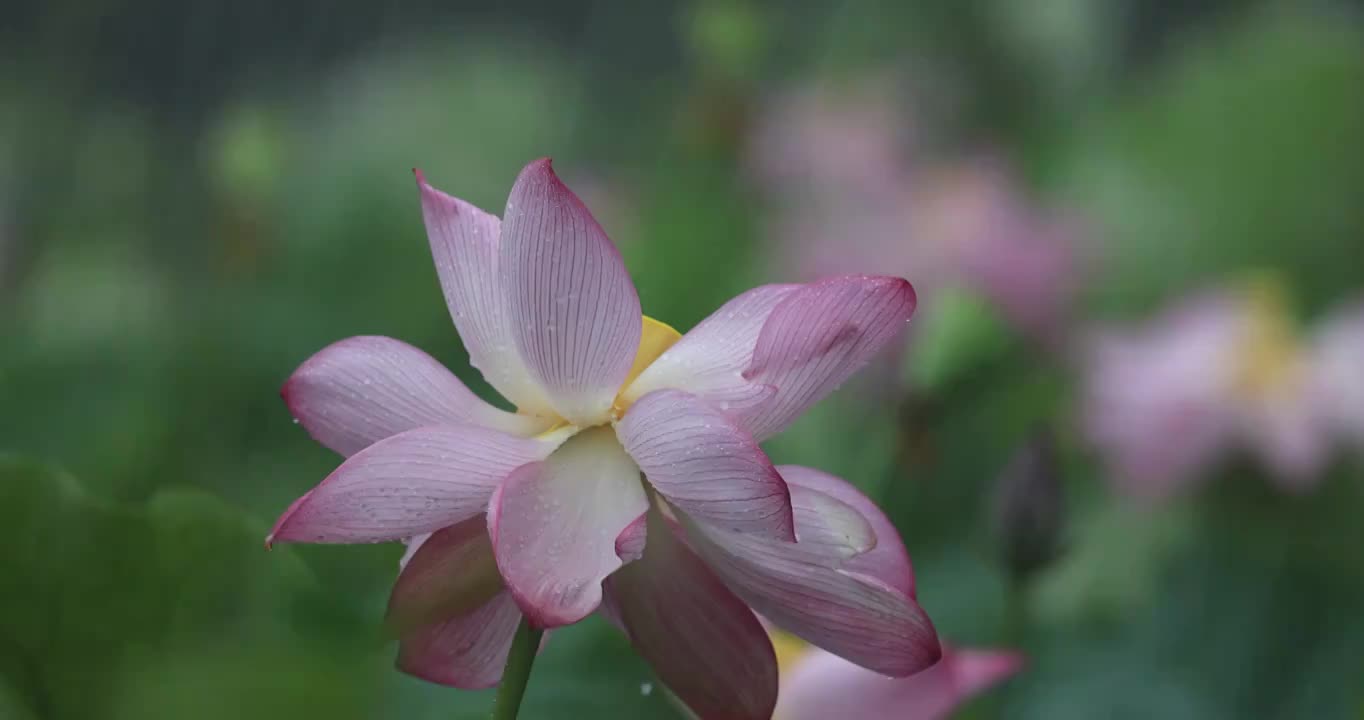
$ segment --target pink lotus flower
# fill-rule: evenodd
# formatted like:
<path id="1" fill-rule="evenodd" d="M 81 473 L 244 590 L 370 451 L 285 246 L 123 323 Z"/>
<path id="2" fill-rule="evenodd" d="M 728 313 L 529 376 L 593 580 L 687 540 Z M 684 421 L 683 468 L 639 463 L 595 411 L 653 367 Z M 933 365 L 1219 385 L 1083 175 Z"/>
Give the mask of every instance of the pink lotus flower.
<path id="1" fill-rule="evenodd" d="M 928 669 L 906 678 L 887 678 L 821 650 L 808 651 L 792 660 L 790 670 L 783 669 L 780 693 L 774 720 L 826 720 L 832 718 L 863 720 L 942 720 L 966 700 L 1017 673 L 1024 665 L 1022 654 L 1009 651 L 944 648 L 941 660 Z"/>
<path id="2" fill-rule="evenodd" d="M 871 502 L 845 481 L 801 466 L 775 467 L 758 446 L 855 372 L 897 335 L 915 308 L 915 295 L 906 280 L 849 275 L 803 285 L 762 285 L 731 300 L 685 336 L 641 314 L 638 297 L 616 249 L 579 199 L 556 177 L 547 158 L 528 165 L 514 184 L 503 220 L 430 187 L 418 173 L 424 215 L 441 285 L 473 364 L 519 410 L 513 414 L 484 403 L 430 356 L 395 339 L 365 336 L 337 342 L 305 362 L 286 383 L 282 396 L 311 436 L 348 459 L 283 514 L 270 536 L 271 541 L 357 543 L 410 540 L 409 552 L 390 599 L 389 620 L 401 636 L 399 667 L 415 675 L 462 688 L 496 684 L 521 613 L 542 629 L 572 624 L 602 607 L 678 696 L 703 717 L 767 718 L 776 699 L 777 673 L 773 650 L 754 609 L 802 638 L 880 673 L 905 677 L 934 663 L 940 652 L 932 625 L 916 601 L 910 560 L 891 524 Z"/>
<path id="3" fill-rule="evenodd" d="M 1237 450 L 1257 456 L 1284 489 L 1301 489 L 1312 486 L 1339 440 L 1361 438 L 1357 399 L 1364 396 L 1364 383 L 1357 370 L 1364 365 L 1364 307 L 1350 308 L 1325 323 L 1320 333 L 1304 341 L 1297 337 L 1275 285 L 1262 283 L 1245 288 L 1221 290 L 1192 298 L 1142 328 L 1131 331 L 1108 331 L 1097 334 L 1088 347 L 1087 426 L 1095 444 L 1107 455 L 1120 487 L 1135 495 L 1160 500 L 1191 483 L 1226 453 Z"/>

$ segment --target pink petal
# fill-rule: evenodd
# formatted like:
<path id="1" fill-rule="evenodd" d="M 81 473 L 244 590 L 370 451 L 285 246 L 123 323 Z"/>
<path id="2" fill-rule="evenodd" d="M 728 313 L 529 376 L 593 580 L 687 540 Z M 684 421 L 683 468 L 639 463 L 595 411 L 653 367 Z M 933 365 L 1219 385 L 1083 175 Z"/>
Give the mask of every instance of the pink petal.
<path id="1" fill-rule="evenodd" d="M 855 507 L 825 493 L 792 484 L 789 487 L 799 549 L 805 552 L 813 562 L 819 562 L 835 568 L 848 566 L 853 559 L 876 548 L 877 538 L 871 525 Z"/>
<path id="2" fill-rule="evenodd" d="M 641 515 L 629 524 L 617 537 L 615 543 L 615 553 L 625 564 L 642 558 L 647 539 L 647 513 Z"/>
<path id="3" fill-rule="evenodd" d="M 1270 471 L 1272 481 L 1283 490 L 1298 492 L 1309 490 L 1319 482 L 1322 468 L 1329 462 L 1333 449 L 1330 434 L 1330 426 L 1322 407 L 1312 395 L 1310 380 L 1304 373 L 1286 382 L 1279 392 L 1258 396 L 1253 394 L 1242 400 L 1241 424 L 1250 451 L 1259 456 Z"/>
<path id="4" fill-rule="evenodd" d="M 509 197 L 498 260 L 501 280 L 507 292 L 511 332 L 520 356 L 559 414 L 578 425 L 588 425 L 603 420 L 631 368 L 643 329 L 639 299 L 618 251 L 581 201 L 556 177 L 548 158 L 529 164 L 518 177 Z"/>
<path id="5" fill-rule="evenodd" d="M 452 422 L 475 424 L 518 435 L 530 435 L 546 428 L 544 421 L 499 410 L 478 398 L 433 357 L 410 345 L 389 337 L 363 336 L 342 340 L 325 348 L 300 365 L 280 392 L 293 415 L 318 442 L 347 457 L 379 440 L 414 428 Z"/>
<path id="6" fill-rule="evenodd" d="M 696 550 L 735 593 L 768 620 L 811 643 L 882 674 L 903 677 L 922 670 L 938 660 L 941 651 L 930 620 L 904 585 L 909 570 L 907 556 L 900 568 L 890 567 L 894 554 L 882 548 L 899 541 L 893 533 L 878 538 L 875 548 L 851 557 L 837 544 L 799 540 L 793 544 L 720 529 L 688 518 L 682 518 Z M 820 521 L 814 513 L 821 505 L 810 500 L 824 493 L 792 484 L 792 502 L 800 508 L 796 514 L 796 537 L 828 538 L 831 532 L 823 526 L 843 527 L 842 512 Z M 849 497 L 840 505 L 855 507 L 856 498 Z M 874 530 L 883 518 L 867 517 Z"/>
<path id="7" fill-rule="evenodd" d="M 1364 373 L 1359 372 L 1364 366 L 1364 298 L 1351 301 L 1336 309 L 1314 334 L 1309 357 L 1311 393 L 1332 431 L 1339 439 L 1364 449 Z"/>
<path id="8" fill-rule="evenodd" d="M 405 568 L 412 558 L 421 547 L 434 533 L 424 533 L 409 537 L 400 539 L 405 546 L 404 554 L 400 559 L 400 569 Z"/>
<path id="9" fill-rule="evenodd" d="M 743 602 L 730 593 L 696 556 L 679 541 L 657 511 L 651 515 L 649 541 L 642 559 L 625 566 L 606 580 L 607 597 L 614 616 L 619 619 L 636 650 L 652 665 L 660 680 L 700 718 L 771 719 L 777 693 L 778 677 L 775 653 L 763 627 Z"/>
<path id="10" fill-rule="evenodd" d="M 963 697 L 975 695 L 1020 672 L 1026 663 L 1024 654 L 1014 651 L 949 648 L 945 653 L 945 662 L 949 667 L 959 694 Z"/>
<path id="11" fill-rule="evenodd" d="M 1109 477 L 1122 491 L 1145 501 L 1160 501 L 1192 487 L 1237 438 L 1238 411 L 1230 400 L 1229 368 L 1235 367 L 1238 348 L 1244 336 L 1245 310 L 1236 297 L 1220 291 L 1192 296 L 1142 327 L 1131 329 L 1106 329 L 1092 334 L 1085 344 L 1083 363 L 1085 370 L 1082 427 L 1112 470 Z"/>
<path id="12" fill-rule="evenodd" d="M 837 477 L 812 468 L 794 465 L 783 465 L 776 468 L 792 489 L 794 501 L 798 494 L 797 487 L 817 491 L 840 501 L 855 509 L 868 524 L 875 539 L 874 547 L 843 563 L 842 568 L 870 576 L 910 597 L 914 597 L 915 587 L 910 557 L 896 528 L 876 504 L 850 483 Z M 797 528 L 800 533 L 801 523 L 798 517 Z"/>
<path id="13" fill-rule="evenodd" d="M 390 596 L 387 615 L 387 624 L 402 635 L 410 630 L 467 614 L 485 604 L 504 589 L 493 556 L 485 519 L 478 515 L 428 536 L 406 560 Z"/>
<path id="14" fill-rule="evenodd" d="M 447 305 L 473 365 L 494 388 L 524 411 L 535 414 L 548 414 L 549 406 L 543 392 L 527 371 L 516 348 L 509 319 L 506 296 L 497 267 L 499 248 L 500 222 L 497 217 L 431 187 L 419 170 L 415 170 L 430 247 Z"/>
<path id="15" fill-rule="evenodd" d="M 401 640 L 397 665 L 401 671 L 428 681 L 463 689 L 479 689 L 493 687 L 499 683 L 514 634 L 522 615 L 509 593 L 503 591 L 470 613 L 433 625 L 424 626 L 408 633 Z"/>
<path id="16" fill-rule="evenodd" d="M 860 720 L 944 720 L 962 702 L 1018 671 L 1023 663 L 1020 655 L 1010 652 L 962 650 L 946 650 L 941 661 L 925 671 L 906 678 L 888 678 L 822 651 L 814 650 L 798 661 L 793 670 L 783 676 L 776 716 L 784 720 L 825 720 L 829 718 L 856 718 Z"/>
<path id="17" fill-rule="evenodd" d="M 735 297 L 695 327 L 653 362 L 622 394 L 627 404 L 655 390 L 671 388 L 685 390 L 726 411 L 735 411 L 749 407 L 772 396 L 776 388 L 748 381 L 741 375 L 751 362 L 761 328 L 778 302 L 800 286 L 787 284 L 759 286 Z"/>
<path id="18" fill-rule="evenodd" d="M 267 541 L 350 543 L 391 541 L 438 530 L 483 512 L 495 485 L 519 466 L 545 458 L 556 447 L 556 440 L 527 439 L 472 425 L 448 425 L 411 430 L 380 441 L 352 456 L 311 491 L 298 500 L 280 517 Z"/>
<path id="19" fill-rule="evenodd" d="M 856 372 L 899 335 L 916 307 L 915 293 L 907 280 L 891 277 L 850 275 L 826 279 L 802 286 L 782 298 L 763 325 L 750 366 L 743 373 L 744 378 L 757 384 L 775 386 L 776 393 L 769 401 L 738 412 L 742 424 L 759 442 L 776 434 Z"/>
<path id="20" fill-rule="evenodd" d="M 794 540 L 790 496 L 785 483 L 757 444 L 727 416 L 691 394 L 674 390 L 659 390 L 636 401 L 615 428 L 620 441 L 650 482 L 671 504 L 695 518 L 725 529 L 787 541 Z"/>
<path id="21" fill-rule="evenodd" d="M 616 538 L 648 508 L 638 470 L 607 427 L 590 429 L 569 440 L 545 461 L 520 468 L 499 485 L 489 506 L 488 521 L 498 566 L 507 585 L 525 613 L 536 625 L 546 628 L 576 623 L 597 608 L 601 599 L 601 580 L 623 564 L 615 551 Z"/>

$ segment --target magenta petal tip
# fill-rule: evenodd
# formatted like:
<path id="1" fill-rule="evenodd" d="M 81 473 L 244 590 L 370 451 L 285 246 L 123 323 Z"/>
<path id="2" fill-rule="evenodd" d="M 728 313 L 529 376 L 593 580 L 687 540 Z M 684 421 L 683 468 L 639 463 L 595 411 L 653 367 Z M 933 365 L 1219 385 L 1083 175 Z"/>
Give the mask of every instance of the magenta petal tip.
<path id="1" fill-rule="evenodd" d="M 907 299 L 910 306 L 911 315 L 917 307 L 917 292 L 910 281 L 901 277 L 893 277 L 893 279 L 898 286 L 900 286 L 902 292 L 907 295 Z"/>

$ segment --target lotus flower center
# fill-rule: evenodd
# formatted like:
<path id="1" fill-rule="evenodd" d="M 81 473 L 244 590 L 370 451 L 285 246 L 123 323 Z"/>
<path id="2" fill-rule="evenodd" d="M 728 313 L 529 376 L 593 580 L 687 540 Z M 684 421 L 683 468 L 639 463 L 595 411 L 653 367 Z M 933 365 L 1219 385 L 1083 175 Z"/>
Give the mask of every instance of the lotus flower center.
<path id="1" fill-rule="evenodd" d="M 1275 278 L 1260 278 L 1251 282 L 1247 293 L 1249 312 L 1240 346 L 1236 350 L 1235 386 L 1240 393 L 1252 398 L 1269 400 L 1291 391 L 1301 375 L 1303 361 L 1293 322 L 1289 314 L 1282 284 Z"/>
<path id="2" fill-rule="evenodd" d="M 681 334 L 671 326 L 644 315 L 640 342 L 631 368 L 620 387 L 607 415 L 599 422 L 586 424 L 580 428 L 564 418 L 556 418 L 549 428 L 540 433 L 538 437 L 545 439 L 553 437 L 571 436 L 582 430 L 618 421 L 628 409 L 632 401 L 626 399 L 625 392 L 644 370 L 681 338 Z"/>
<path id="3" fill-rule="evenodd" d="M 770 630 L 769 636 L 773 646 L 780 675 L 785 675 L 789 673 L 800 659 L 809 651 L 810 647 L 806 642 L 794 636 L 779 630 Z"/>
<path id="4" fill-rule="evenodd" d="M 610 412 L 612 420 L 619 420 L 631 404 L 624 397 L 624 391 L 661 355 L 681 338 L 681 334 L 671 326 L 644 315 L 640 342 L 633 364 L 612 405 Z"/>

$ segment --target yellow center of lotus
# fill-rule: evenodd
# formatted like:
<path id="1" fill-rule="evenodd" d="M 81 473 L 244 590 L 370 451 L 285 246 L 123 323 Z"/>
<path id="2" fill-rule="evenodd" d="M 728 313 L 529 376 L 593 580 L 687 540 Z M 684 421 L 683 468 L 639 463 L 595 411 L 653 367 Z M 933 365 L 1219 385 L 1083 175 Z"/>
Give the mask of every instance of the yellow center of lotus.
<path id="1" fill-rule="evenodd" d="M 621 391 L 614 400 L 611 410 L 612 417 L 618 419 L 624 414 L 630 403 L 626 401 L 621 393 L 632 384 L 635 379 L 664 352 L 681 338 L 681 334 L 669 325 L 647 316 L 643 316 L 643 324 L 641 338 L 634 362 L 621 387 Z"/>
<path id="2" fill-rule="evenodd" d="M 1238 391 L 1250 397 L 1267 399 L 1291 390 L 1302 369 L 1302 356 L 1282 283 L 1277 277 L 1265 275 L 1251 280 L 1247 285 L 1246 295 L 1249 308 L 1249 315 L 1243 340 L 1238 354 L 1235 384 Z"/>
<path id="3" fill-rule="evenodd" d="M 769 635 L 775 652 L 779 675 L 787 675 L 795 665 L 809 650 L 810 646 L 804 641 L 794 636 L 779 630 L 770 630 Z"/>

